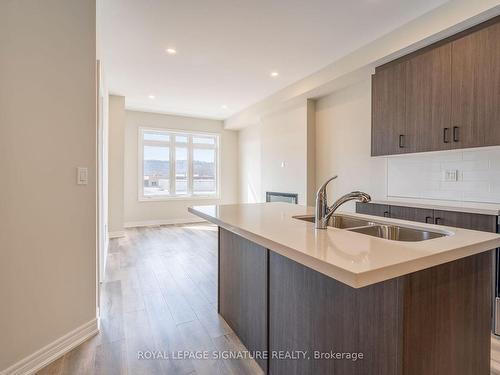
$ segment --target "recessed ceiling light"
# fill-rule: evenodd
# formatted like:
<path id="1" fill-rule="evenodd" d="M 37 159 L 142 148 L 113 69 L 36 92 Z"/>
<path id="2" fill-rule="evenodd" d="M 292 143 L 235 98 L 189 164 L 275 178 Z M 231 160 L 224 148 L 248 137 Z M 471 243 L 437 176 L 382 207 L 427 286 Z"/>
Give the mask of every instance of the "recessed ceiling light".
<path id="1" fill-rule="evenodd" d="M 149 97 L 148 95 L 149 99 L 155 99 L 156 98 L 155 95 L 149 95 Z"/>
<path id="2" fill-rule="evenodd" d="M 168 48 L 167 47 L 166 52 L 171 55 L 175 55 L 177 53 L 176 49 L 172 48 Z"/>
<path id="3" fill-rule="evenodd" d="M 228 106 L 227 105 L 223 105 L 220 107 L 224 110 L 228 109 Z"/>
<path id="4" fill-rule="evenodd" d="M 270 76 L 272 77 L 276 77 L 280 74 L 278 72 L 274 71 L 270 73 Z"/>

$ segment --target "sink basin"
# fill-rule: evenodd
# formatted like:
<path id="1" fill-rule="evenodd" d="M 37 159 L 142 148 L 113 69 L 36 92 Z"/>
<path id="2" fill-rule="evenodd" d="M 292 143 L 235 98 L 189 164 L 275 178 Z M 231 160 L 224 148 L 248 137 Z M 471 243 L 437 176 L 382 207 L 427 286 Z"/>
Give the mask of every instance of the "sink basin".
<path id="1" fill-rule="evenodd" d="M 447 234 L 425 230 L 402 227 L 394 225 L 389 225 L 351 217 L 342 215 L 332 215 L 329 220 L 327 226 L 350 231 L 362 234 L 389 240 L 413 242 L 422 241 L 447 236 Z M 302 215 L 300 216 L 293 216 L 293 218 L 313 223 L 315 222 L 315 215 Z"/>
<path id="2" fill-rule="evenodd" d="M 332 215 L 329 220 L 327 225 L 331 227 L 343 229 L 368 226 L 369 225 L 374 225 L 370 221 L 354 218 L 348 216 L 340 215 Z M 295 219 L 297 219 L 314 223 L 315 219 L 314 215 L 305 215 L 303 216 L 294 216 Z"/>
<path id="3" fill-rule="evenodd" d="M 411 242 L 422 241 L 446 236 L 446 234 L 423 230 L 401 227 L 397 226 L 376 224 L 377 225 L 368 226 L 360 228 L 349 229 L 350 231 L 358 233 L 372 236 L 395 241 L 406 241 Z"/>

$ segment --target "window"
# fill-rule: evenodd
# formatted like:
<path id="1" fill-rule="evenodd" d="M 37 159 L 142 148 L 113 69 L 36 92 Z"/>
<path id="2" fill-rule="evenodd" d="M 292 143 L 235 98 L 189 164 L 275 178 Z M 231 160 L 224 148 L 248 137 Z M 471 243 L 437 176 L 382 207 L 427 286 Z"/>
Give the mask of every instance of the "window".
<path id="1" fill-rule="evenodd" d="M 198 134 L 140 128 L 139 133 L 139 196 L 139 200 L 158 199 L 166 199 L 178 197 L 213 197 L 218 196 L 218 147 L 219 139 L 217 134 Z"/>

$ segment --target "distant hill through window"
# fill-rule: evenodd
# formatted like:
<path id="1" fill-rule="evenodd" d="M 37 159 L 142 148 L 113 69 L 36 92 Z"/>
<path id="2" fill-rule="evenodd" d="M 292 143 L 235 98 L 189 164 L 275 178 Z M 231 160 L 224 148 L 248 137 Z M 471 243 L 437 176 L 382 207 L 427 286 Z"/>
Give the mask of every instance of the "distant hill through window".
<path id="1" fill-rule="evenodd" d="M 170 165 L 170 161 L 158 160 L 144 160 L 144 176 L 164 175 L 168 173 Z M 199 161 L 195 160 L 193 163 L 193 177 L 198 178 L 208 178 L 213 179 L 215 175 L 214 167 L 214 163 Z M 178 160 L 176 164 L 178 168 L 187 168 L 188 161 L 182 160 Z"/>

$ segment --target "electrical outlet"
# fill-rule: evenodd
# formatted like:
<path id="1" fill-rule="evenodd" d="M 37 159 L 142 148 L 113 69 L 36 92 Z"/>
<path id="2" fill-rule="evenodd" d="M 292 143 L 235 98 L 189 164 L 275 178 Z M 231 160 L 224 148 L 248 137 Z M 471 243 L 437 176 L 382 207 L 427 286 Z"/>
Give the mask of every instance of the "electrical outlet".
<path id="1" fill-rule="evenodd" d="M 458 170 L 445 170 L 443 173 L 443 181 L 448 182 L 454 182 L 458 181 Z"/>

